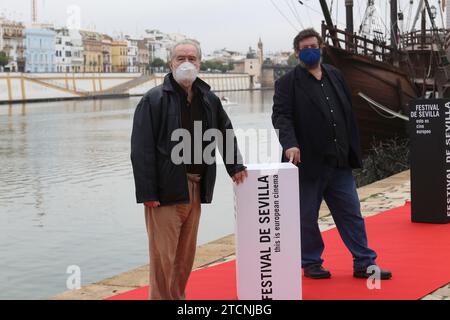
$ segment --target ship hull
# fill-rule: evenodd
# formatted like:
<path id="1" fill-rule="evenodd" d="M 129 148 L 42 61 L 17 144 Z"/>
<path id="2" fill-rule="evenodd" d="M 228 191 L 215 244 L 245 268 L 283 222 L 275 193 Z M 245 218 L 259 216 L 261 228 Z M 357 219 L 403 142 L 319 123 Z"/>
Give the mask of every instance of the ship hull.
<path id="1" fill-rule="evenodd" d="M 375 60 L 369 57 L 353 54 L 347 51 L 327 45 L 324 50 L 324 62 L 333 65 L 341 70 L 352 91 L 352 98 L 353 108 L 357 121 L 361 136 L 362 149 L 366 152 L 370 149 L 374 141 L 382 141 L 396 137 L 406 137 L 408 133 L 407 130 L 407 121 L 392 116 L 383 111 L 378 109 L 359 96 L 358 94 L 362 93 L 378 103 L 390 109 L 395 112 L 407 115 L 409 108 L 409 103 L 413 100 L 418 97 L 418 91 L 407 75 L 402 70 L 387 63 Z"/>

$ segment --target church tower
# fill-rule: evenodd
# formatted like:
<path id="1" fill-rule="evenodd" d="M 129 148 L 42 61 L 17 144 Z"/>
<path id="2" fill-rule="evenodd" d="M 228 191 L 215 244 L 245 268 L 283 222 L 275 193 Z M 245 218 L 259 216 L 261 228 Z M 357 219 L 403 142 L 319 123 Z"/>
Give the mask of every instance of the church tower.
<path id="1" fill-rule="evenodd" d="M 264 61 L 264 57 L 263 44 L 261 39 L 260 37 L 258 44 L 258 59 L 259 57 L 260 65 L 262 66 Z"/>

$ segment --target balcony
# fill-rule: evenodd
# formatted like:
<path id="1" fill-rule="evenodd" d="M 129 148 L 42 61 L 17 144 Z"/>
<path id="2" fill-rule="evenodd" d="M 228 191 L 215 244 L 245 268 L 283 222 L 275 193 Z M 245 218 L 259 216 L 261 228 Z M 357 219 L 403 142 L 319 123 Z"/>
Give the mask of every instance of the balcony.
<path id="1" fill-rule="evenodd" d="M 10 33 L 12 32 L 7 32 L 3 33 L 3 38 L 5 39 L 22 38 L 23 38 L 23 33 L 16 32 Z"/>

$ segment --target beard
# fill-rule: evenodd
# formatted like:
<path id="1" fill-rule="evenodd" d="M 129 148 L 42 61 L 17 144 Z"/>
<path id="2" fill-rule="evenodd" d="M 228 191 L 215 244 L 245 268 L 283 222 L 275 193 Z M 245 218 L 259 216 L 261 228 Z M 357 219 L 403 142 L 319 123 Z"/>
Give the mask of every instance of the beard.
<path id="1" fill-rule="evenodd" d="M 308 65 L 303 62 L 304 61 L 299 60 L 299 65 L 303 68 L 307 70 L 311 70 L 316 68 L 321 65 L 323 61 L 323 57 L 321 55 L 320 59 L 319 63 L 318 63 L 314 65 Z"/>

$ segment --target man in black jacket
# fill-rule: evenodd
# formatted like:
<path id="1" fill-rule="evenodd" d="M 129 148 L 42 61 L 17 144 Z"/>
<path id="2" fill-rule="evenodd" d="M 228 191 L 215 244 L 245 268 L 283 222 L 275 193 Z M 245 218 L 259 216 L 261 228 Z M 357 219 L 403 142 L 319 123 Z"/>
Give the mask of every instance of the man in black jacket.
<path id="1" fill-rule="evenodd" d="M 211 203 L 216 179 L 215 148 L 209 148 L 217 143 L 223 157 L 227 172 L 238 185 L 247 177 L 246 169 L 242 162 L 231 122 L 226 114 L 218 97 L 210 91 L 210 86 L 197 77 L 200 68 L 201 50 L 197 42 L 192 40 L 186 40 L 176 44 L 172 49 L 170 66 L 172 71 L 165 77 L 163 85 L 151 89 L 140 101 L 135 112 L 131 145 L 131 157 L 135 182 L 137 202 L 145 204 L 145 216 L 149 240 L 150 262 L 150 296 L 152 300 L 178 300 L 185 299 L 185 288 L 194 262 L 198 228 L 202 203 Z M 221 138 L 214 137 L 207 147 L 203 137 L 209 131 L 215 131 Z"/>
<path id="2" fill-rule="evenodd" d="M 383 279 L 391 278 L 391 272 L 378 268 L 375 263 L 377 256 L 368 246 L 364 220 L 361 215 L 360 204 L 351 168 L 358 168 L 362 166 L 359 135 L 351 103 L 351 92 L 339 70 L 329 65 L 322 64 L 321 58 L 323 41 L 320 35 L 313 29 L 306 29 L 298 34 L 294 41 L 294 49 L 299 58 L 299 65 L 276 82 L 272 120 L 275 128 L 279 130 L 279 139 L 284 151 L 284 161 L 290 161 L 299 166 L 302 258 L 302 266 L 306 277 L 317 279 L 329 278 L 332 274 L 323 267 L 322 255 L 324 247 L 318 223 L 319 211 L 323 198 L 327 203 L 342 239 L 353 256 L 353 275 L 358 278 L 367 278 L 373 275 Z"/>

